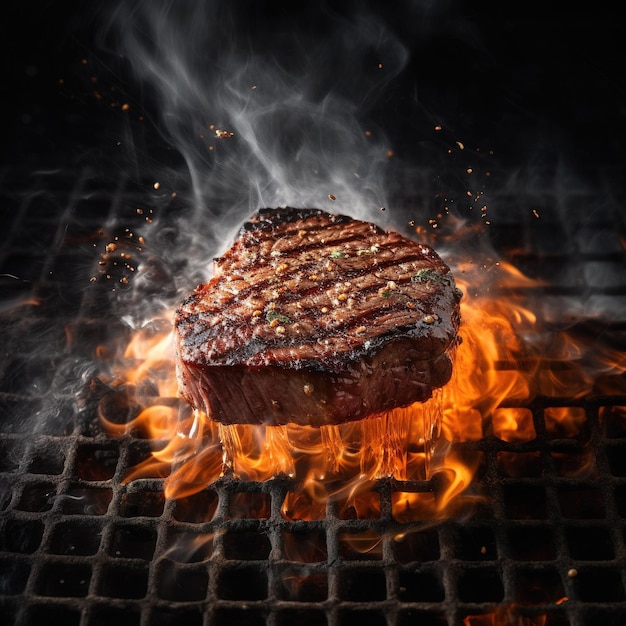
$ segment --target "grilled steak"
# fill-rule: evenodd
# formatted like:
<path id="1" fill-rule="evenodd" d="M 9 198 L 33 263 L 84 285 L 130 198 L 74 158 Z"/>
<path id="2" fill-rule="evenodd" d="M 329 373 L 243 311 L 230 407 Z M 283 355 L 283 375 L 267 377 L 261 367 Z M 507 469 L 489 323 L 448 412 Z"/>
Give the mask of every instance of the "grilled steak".
<path id="1" fill-rule="evenodd" d="M 232 247 L 215 262 L 214 277 L 184 300 L 175 315 L 178 384 L 182 397 L 216 421 L 228 423 L 325 425 L 360 419 L 429 399 L 434 388 L 441 387 L 450 379 L 452 368 L 448 352 L 457 342 L 460 293 L 447 266 L 432 249 L 370 223 L 313 209 L 260 209 L 242 228 Z"/>

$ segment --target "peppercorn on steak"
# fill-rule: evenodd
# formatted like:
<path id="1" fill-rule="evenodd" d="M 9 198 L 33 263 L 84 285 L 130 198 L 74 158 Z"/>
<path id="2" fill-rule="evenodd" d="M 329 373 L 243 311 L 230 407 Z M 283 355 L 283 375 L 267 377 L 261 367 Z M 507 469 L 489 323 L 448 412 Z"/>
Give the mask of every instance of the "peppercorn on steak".
<path id="1" fill-rule="evenodd" d="M 175 315 L 178 386 L 183 398 L 214 420 L 224 423 L 326 425 L 366 418 L 431 398 L 433 389 L 444 386 L 453 372 L 449 352 L 457 341 L 460 295 L 449 269 L 432 248 L 408 239 L 395 232 L 386 232 L 374 224 L 314 209 L 261 209 L 244 224 L 229 251 L 215 260 L 214 277 L 184 300 Z"/>

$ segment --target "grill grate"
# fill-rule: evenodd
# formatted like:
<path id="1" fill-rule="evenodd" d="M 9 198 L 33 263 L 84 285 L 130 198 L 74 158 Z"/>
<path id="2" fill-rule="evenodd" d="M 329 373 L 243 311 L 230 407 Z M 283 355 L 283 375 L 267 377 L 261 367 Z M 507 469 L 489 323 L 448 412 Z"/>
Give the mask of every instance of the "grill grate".
<path id="1" fill-rule="evenodd" d="M 123 277 L 134 270 L 124 264 L 104 266 L 113 278 L 91 285 L 89 279 L 99 268 L 95 252 L 117 235 L 131 248 L 128 233 L 146 222 L 136 209 L 146 198 L 127 181 L 113 190 L 86 174 L 66 187 L 58 179 L 37 181 L 28 194 L 5 184 L 1 202 L 16 208 L 4 226 L 8 243 L 0 253 L 5 307 L 0 317 L 9 344 L 0 364 L 0 609 L 5 622 L 23 626 L 38 623 L 90 626 L 107 624 L 132 625 L 297 624 L 329 625 L 488 624 L 531 623 L 553 625 L 622 624 L 626 618 L 626 389 L 622 376 L 598 380 L 592 393 L 563 397 L 543 394 L 526 405 L 511 401 L 501 405 L 518 410 L 535 428 L 533 441 L 506 441 L 494 435 L 497 411 L 483 423 L 481 440 L 454 444 L 458 454 L 479 459 L 479 468 L 470 491 L 477 497 L 472 515 L 433 522 L 403 515 L 401 503 L 408 493 L 419 492 L 437 497 L 447 478 L 437 474 L 431 481 L 379 481 L 374 488 L 378 512 L 362 519 L 340 501 L 329 501 L 321 520 L 286 520 L 280 509 L 293 484 L 286 477 L 260 483 L 223 478 L 206 491 L 174 502 L 163 498 L 164 468 L 129 483 L 122 481 L 131 467 L 150 456 L 150 442 L 133 433 L 113 440 L 101 431 L 94 398 L 103 394 L 94 381 L 87 395 L 77 394 L 94 375 L 94 355 L 104 346 L 126 339 L 116 313 L 112 287 L 124 298 Z M 589 192 L 558 187 L 539 195 L 500 193 L 491 203 L 503 207 L 491 237 L 496 250 L 532 276 L 556 279 L 549 289 L 518 288 L 545 324 L 555 323 L 553 299 L 572 299 L 573 311 L 591 317 L 598 309 L 616 315 L 598 325 L 576 325 L 571 332 L 591 334 L 599 342 L 623 341 L 626 288 L 619 205 L 605 198 L 597 212 L 575 211 L 567 225 L 560 218 L 571 206 L 599 203 Z M 574 414 L 575 429 L 564 432 L 553 417 L 561 410 Z M 529 208 L 543 215 L 540 224 Z"/>

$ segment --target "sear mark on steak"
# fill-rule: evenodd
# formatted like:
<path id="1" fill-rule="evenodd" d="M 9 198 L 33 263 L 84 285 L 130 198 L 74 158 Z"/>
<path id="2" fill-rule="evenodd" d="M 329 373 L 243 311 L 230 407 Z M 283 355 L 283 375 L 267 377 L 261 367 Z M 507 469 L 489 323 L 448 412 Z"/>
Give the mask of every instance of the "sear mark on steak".
<path id="1" fill-rule="evenodd" d="M 224 423 L 326 425 L 356 420 L 429 399 L 433 389 L 445 385 L 453 372 L 449 352 L 457 341 L 460 293 L 447 266 L 430 247 L 408 239 L 395 232 L 385 232 L 374 224 L 313 209 L 261 209 L 244 224 L 230 249 L 215 261 L 214 277 L 184 300 L 175 315 L 178 384 L 182 398 L 214 420 Z"/>

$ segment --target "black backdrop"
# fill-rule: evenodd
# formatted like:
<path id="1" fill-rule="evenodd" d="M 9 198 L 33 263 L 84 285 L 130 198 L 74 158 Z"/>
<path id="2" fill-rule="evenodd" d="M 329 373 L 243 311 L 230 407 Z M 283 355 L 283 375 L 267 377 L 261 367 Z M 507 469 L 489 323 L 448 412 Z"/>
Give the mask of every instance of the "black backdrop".
<path id="1" fill-rule="evenodd" d="M 422 139 L 434 116 L 443 121 L 465 140 L 499 149 L 503 159 L 509 159 L 512 166 L 522 163 L 539 149 L 545 154 L 566 154 L 581 167 L 612 165 L 622 159 L 626 128 L 626 80 L 623 68 L 624 50 L 620 19 L 600 3 L 582 3 L 573 8 L 572 3 L 520 3 L 451 1 L 439 3 L 434 31 L 425 39 L 411 40 L 410 29 L 403 20 L 402 3 L 368 2 L 373 10 L 380 12 L 410 48 L 412 57 L 397 81 L 397 99 L 383 103 L 375 115 L 413 116 L 409 125 L 401 127 L 403 139 Z M 99 25 L 94 15 L 104 4 L 26 0 L 1 3 L 0 16 L 2 46 L 0 87 L 4 111 L 2 115 L 2 161 L 11 164 L 25 162 L 47 167 L 90 149 L 105 155 L 114 141 L 120 114 L 108 102 L 95 99 L 91 77 L 95 66 L 100 81 L 132 90 L 116 73 L 114 61 L 98 50 L 93 36 Z M 284 3 L 264 1 L 236 3 L 242 20 L 275 18 L 284 14 L 295 20 L 309 11 L 315 12 L 320 3 Z M 414 117 L 412 94 L 418 91 L 420 110 L 429 112 L 422 123 Z M 362 7 L 364 3 L 336 2 L 337 9 L 345 12 Z M 464 24 L 463 36 L 454 25 Z M 88 69 L 81 61 L 91 59 Z"/>

